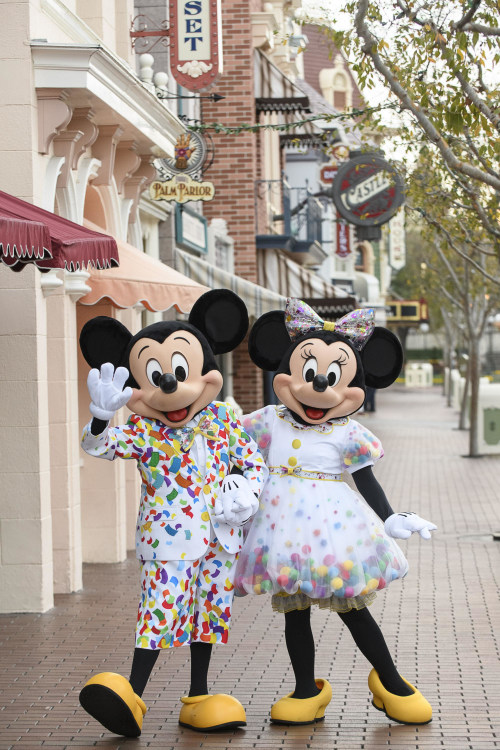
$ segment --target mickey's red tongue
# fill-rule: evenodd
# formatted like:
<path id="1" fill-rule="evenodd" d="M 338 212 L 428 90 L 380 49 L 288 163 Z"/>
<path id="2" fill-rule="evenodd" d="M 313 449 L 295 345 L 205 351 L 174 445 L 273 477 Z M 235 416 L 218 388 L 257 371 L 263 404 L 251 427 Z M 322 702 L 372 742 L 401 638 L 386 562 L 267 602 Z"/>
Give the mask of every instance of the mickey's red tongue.
<path id="1" fill-rule="evenodd" d="M 167 419 L 172 422 L 179 422 L 183 420 L 187 417 L 188 413 L 188 408 L 183 408 L 175 411 L 166 412 Z"/>
<path id="2" fill-rule="evenodd" d="M 305 413 L 310 419 L 315 420 L 321 419 L 324 415 L 325 414 L 325 410 L 312 407 L 308 407 L 305 409 Z"/>

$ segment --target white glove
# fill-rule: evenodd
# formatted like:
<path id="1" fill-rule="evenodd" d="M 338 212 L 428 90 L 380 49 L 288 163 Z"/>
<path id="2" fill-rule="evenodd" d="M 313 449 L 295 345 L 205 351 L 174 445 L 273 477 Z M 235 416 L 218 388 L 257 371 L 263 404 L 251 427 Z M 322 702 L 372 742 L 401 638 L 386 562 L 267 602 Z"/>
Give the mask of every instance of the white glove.
<path id="1" fill-rule="evenodd" d="M 91 399 L 90 410 L 93 416 L 98 419 L 105 421 L 110 421 L 116 411 L 126 404 L 130 399 L 133 392 L 131 387 L 123 388 L 129 376 L 129 371 L 124 367 L 117 367 L 116 372 L 112 363 L 106 363 L 101 366 L 101 370 L 95 369 L 90 370 L 87 380 L 87 385 Z"/>
<path id="2" fill-rule="evenodd" d="M 386 534 L 393 538 L 407 539 L 415 532 L 419 532 L 420 536 L 425 539 L 431 539 L 430 531 L 438 529 L 436 525 L 420 517 L 416 514 L 411 512 L 406 512 L 402 513 L 394 513 L 386 519 L 384 526 Z"/>
<path id="3" fill-rule="evenodd" d="M 235 526 L 242 526 L 255 514 L 259 506 L 259 501 L 253 492 L 248 481 L 244 476 L 233 474 L 225 477 L 221 486 L 221 490 L 216 499 L 214 510 L 214 520 Z"/>

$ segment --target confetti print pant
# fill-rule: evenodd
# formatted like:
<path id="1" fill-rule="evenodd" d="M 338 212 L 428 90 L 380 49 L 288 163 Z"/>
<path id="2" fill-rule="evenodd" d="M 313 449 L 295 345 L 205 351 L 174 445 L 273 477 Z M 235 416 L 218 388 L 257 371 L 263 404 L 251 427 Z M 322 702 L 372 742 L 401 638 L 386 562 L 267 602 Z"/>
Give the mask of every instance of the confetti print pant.
<path id="1" fill-rule="evenodd" d="M 194 561 L 142 561 L 141 566 L 141 594 L 136 631 L 136 648 L 161 649 L 175 647 L 196 642 L 213 643 L 226 643 L 228 638 L 234 589 L 233 584 L 237 555 L 224 550 L 217 538 L 213 538 L 203 557 Z"/>

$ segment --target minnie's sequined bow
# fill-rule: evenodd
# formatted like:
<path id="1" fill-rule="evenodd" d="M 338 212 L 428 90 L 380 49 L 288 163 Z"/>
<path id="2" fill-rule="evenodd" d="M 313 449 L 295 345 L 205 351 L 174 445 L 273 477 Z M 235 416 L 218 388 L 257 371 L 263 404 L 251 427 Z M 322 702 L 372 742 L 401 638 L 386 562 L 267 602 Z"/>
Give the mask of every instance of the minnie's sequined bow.
<path id="1" fill-rule="evenodd" d="M 178 443 L 180 452 L 185 453 L 190 449 L 194 442 L 196 435 L 199 434 L 209 439 L 214 439 L 217 433 L 215 428 L 212 424 L 211 418 L 207 416 L 199 422 L 198 426 L 192 427 L 184 427 L 176 429 L 171 428 L 168 432 L 173 444 L 174 449 L 177 448 L 176 443 Z"/>
<path id="2" fill-rule="evenodd" d="M 314 331 L 321 330 L 333 331 L 349 338 L 352 344 L 359 350 L 363 348 L 373 331 L 374 327 L 374 309 L 356 309 L 335 322 L 323 321 L 314 311 L 311 307 L 301 300 L 288 297 L 285 312 L 285 323 L 289 336 L 293 340 Z"/>

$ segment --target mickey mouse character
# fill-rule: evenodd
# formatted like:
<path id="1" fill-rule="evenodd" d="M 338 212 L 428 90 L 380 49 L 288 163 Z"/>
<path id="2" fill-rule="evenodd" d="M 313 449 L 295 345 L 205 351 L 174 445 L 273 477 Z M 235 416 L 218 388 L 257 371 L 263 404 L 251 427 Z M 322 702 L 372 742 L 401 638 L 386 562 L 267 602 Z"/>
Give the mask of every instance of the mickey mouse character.
<path id="1" fill-rule="evenodd" d="M 270 474 L 237 565 L 236 586 L 238 594 L 271 594 L 273 610 L 285 613 L 285 638 L 296 680 L 295 691 L 278 701 L 271 709 L 271 720 L 284 724 L 307 724 L 322 719 L 333 692 L 325 679 L 315 679 L 314 665 L 315 651 L 310 622 L 311 604 L 337 612 L 350 631 L 359 649 L 373 666 L 368 679 L 374 707 L 385 712 L 390 719 L 403 723 L 424 724 L 431 720 L 432 708 L 422 694 L 398 674 L 380 629 L 366 607 L 380 590 L 407 574 L 408 563 L 393 538 L 407 538 L 417 530 L 425 540 L 436 526 L 412 513 L 394 513 L 372 472 L 373 463 L 383 456 L 382 444 L 371 432 L 349 417 L 363 405 L 366 385 L 381 389 L 393 383 L 402 367 L 402 350 L 398 339 L 385 328 L 374 327 L 372 310 L 356 310 L 335 323 L 325 322 L 302 300 L 288 299 L 286 310 L 267 313 L 254 324 L 249 341 L 250 356 L 261 369 L 275 371 L 273 389 L 283 405 L 265 407 L 243 418 L 244 428 L 257 442 L 265 458 Z M 343 471 L 350 473 L 363 499 L 341 480 Z"/>
<path id="2" fill-rule="evenodd" d="M 96 317 L 84 325 L 80 338 L 81 351 L 92 368 L 87 378 L 93 418 L 83 431 L 82 448 L 91 455 L 107 459 L 135 459 L 142 479 L 141 494 L 136 531 L 136 552 L 141 564 L 141 593 L 130 681 L 116 673 L 99 673 L 90 679 L 80 693 L 81 706 L 111 732 L 131 737 L 140 735 L 146 707 L 141 697 L 160 651 L 189 644 L 191 651 L 191 684 L 188 696 L 181 698 L 180 724 L 201 731 L 246 725 L 245 709 L 235 698 L 224 694 L 208 695 L 207 680 L 212 644 L 227 643 L 231 615 L 235 563 L 242 545 L 242 526 L 257 509 L 259 496 L 268 474 L 261 454 L 228 404 L 214 401 L 223 383 L 214 355 L 232 350 L 243 340 L 249 324 L 246 308 L 240 297 L 227 290 L 213 290 L 198 299 L 187 322 L 158 322 L 133 335 L 119 322 L 109 317 Z M 116 410 L 128 403 L 133 412 L 125 425 L 108 426 Z M 229 477 L 230 463 L 243 473 Z"/>

